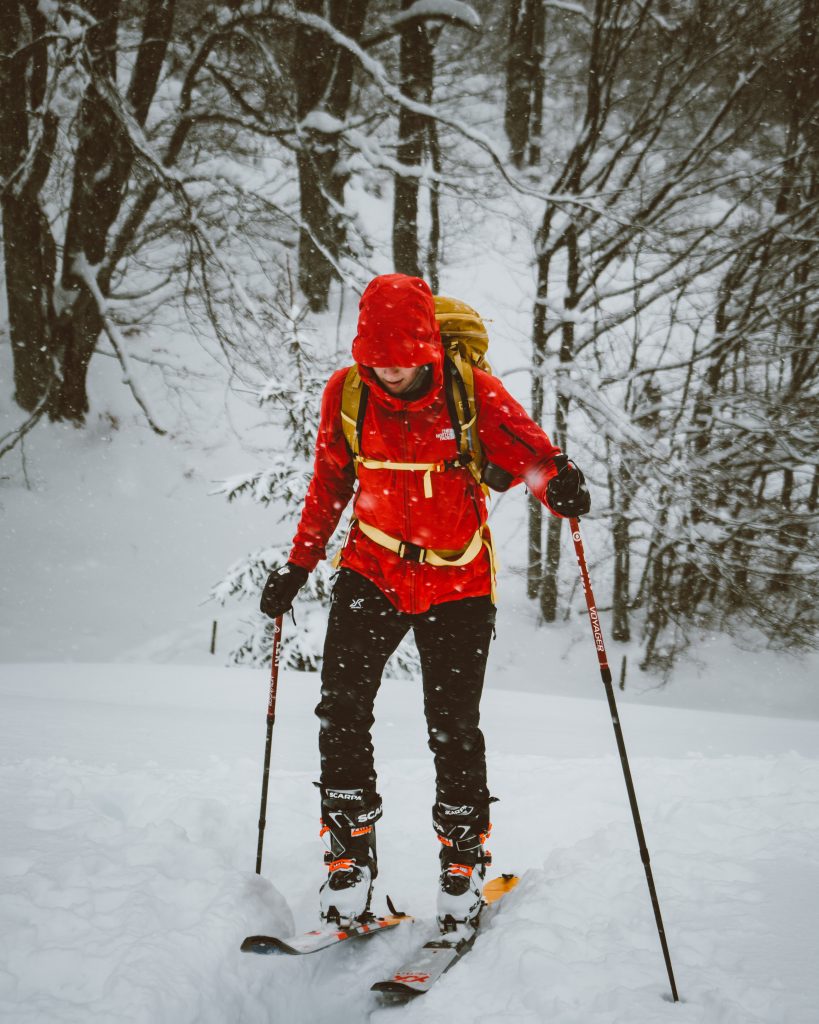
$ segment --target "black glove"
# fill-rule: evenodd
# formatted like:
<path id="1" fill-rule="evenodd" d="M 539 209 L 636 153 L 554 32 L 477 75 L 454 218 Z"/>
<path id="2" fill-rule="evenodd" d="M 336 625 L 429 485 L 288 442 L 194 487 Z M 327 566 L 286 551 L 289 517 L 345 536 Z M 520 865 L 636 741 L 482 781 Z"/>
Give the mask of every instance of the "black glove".
<path id="1" fill-rule="evenodd" d="M 547 501 L 551 510 L 557 515 L 568 518 L 579 517 L 588 513 L 591 505 L 590 493 L 585 485 L 585 477 L 581 470 L 569 460 L 565 454 L 555 456 L 555 463 L 559 473 L 548 482 L 546 492 Z"/>
<path id="2" fill-rule="evenodd" d="M 289 610 L 297 593 L 306 582 L 309 574 L 307 570 L 293 563 L 289 562 L 282 567 L 271 571 L 266 582 L 260 601 L 260 610 L 270 618 L 277 618 Z"/>

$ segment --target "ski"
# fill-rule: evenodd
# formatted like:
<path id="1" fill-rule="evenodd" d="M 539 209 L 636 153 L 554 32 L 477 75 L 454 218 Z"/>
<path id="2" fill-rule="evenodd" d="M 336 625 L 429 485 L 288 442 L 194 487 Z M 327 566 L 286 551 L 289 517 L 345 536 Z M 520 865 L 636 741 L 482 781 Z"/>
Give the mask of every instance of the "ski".
<path id="1" fill-rule="evenodd" d="M 406 1001 L 427 992 L 438 979 L 455 965 L 472 947 L 479 933 L 481 919 L 488 912 L 485 908 L 475 925 L 460 925 L 453 931 L 446 932 L 421 946 L 416 954 L 388 979 L 372 984 L 371 990 L 381 993 L 392 1001 Z M 514 875 L 503 875 L 489 881 L 484 888 L 484 902 L 489 908 L 498 903 L 502 897 L 518 884 L 519 878 Z"/>
<path id="2" fill-rule="evenodd" d="M 242 952 L 262 954 L 302 955 L 320 951 L 352 939 L 360 938 L 391 929 L 404 922 L 411 921 L 412 917 L 402 914 L 394 914 L 384 917 L 371 916 L 344 929 L 334 927 L 312 930 L 301 934 L 283 938 L 265 935 L 248 936 L 242 943 L 240 948 Z"/>

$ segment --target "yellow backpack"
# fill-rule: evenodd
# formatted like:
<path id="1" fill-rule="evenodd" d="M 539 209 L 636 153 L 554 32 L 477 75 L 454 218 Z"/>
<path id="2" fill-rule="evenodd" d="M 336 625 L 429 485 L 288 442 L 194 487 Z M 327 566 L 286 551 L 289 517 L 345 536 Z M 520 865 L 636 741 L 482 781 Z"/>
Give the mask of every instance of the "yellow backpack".
<path id="1" fill-rule="evenodd" d="M 467 468 L 483 488 L 484 459 L 478 434 L 473 367 L 478 367 L 488 373 L 493 372 L 486 358 L 489 342 L 487 331 L 479 314 L 463 301 L 444 296 L 434 296 L 435 312 L 446 357 L 444 367 L 444 389 L 451 422 L 459 450 L 455 465 Z M 359 464 L 375 468 L 387 468 L 387 464 L 373 462 L 361 454 L 361 438 L 369 391 L 355 365 L 348 371 L 343 388 L 341 413 L 344 436 L 355 462 L 357 473 Z M 425 492 L 431 497 L 431 474 L 456 466 L 441 463 L 433 464 L 424 463 L 406 464 L 389 463 L 389 467 L 425 472 Z"/>

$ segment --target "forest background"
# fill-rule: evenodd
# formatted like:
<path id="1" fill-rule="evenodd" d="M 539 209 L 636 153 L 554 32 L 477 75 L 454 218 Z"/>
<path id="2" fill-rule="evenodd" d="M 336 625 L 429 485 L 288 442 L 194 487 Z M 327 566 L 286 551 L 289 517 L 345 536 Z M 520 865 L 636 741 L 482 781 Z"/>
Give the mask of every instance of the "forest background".
<path id="1" fill-rule="evenodd" d="M 588 475 L 595 505 L 586 525 L 593 579 L 614 649 L 634 656 L 651 680 L 668 683 L 680 661 L 715 641 L 746 653 L 803 652 L 815 646 L 819 480 L 817 252 L 819 213 L 819 3 L 815 0 L 598 0 L 581 4 L 559 0 L 242 3 L 17 0 L 0 10 L 0 164 L 4 293 L 0 317 L 0 491 L 7 516 L 1 637 L 21 660 L 93 651 L 67 642 L 48 649 L 49 593 L 66 602 L 58 581 L 82 570 L 95 597 L 84 606 L 80 586 L 68 619 L 78 634 L 104 630 L 105 615 L 125 615 L 134 581 L 127 566 L 95 579 L 91 555 L 79 569 L 62 564 L 66 552 L 86 547 L 105 563 L 151 517 L 153 544 L 140 558 L 144 602 L 217 599 L 196 621 L 198 651 L 217 644 L 200 620 L 220 623 L 219 654 L 258 665 L 270 655 L 270 627 L 254 609 L 266 572 L 284 559 L 310 471 L 321 388 L 332 370 L 348 361 L 358 295 L 375 272 L 424 275 L 435 291 L 465 299 L 487 317 L 494 370 Z M 527 626 L 560 625 L 580 614 L 577 574 L 559 521 L 514 493 L 496 502 L 505 584 Z M 317 668 L 330 568 L 314 573 L 296 626 L 285 633 L 286 664 Z M 242 539 L 214 491 L 260 504 L 254 535 L 269 537 L 248 553 L 214 541 L 202 523 L 217 515 Z M 211 588 L 180 570 L 171 518 L 185 515 Z M 188 649 L 187 623 L 155 643 L 143 636 L 126 656 L 178 657 Z M 134 521 L 103 501 L 100 477 L 111 468 Z M 190 500 L 158 512 L 155 498 L 179 485 Z M 414 652 L 399 651 L 393 671 L 412 672 Z"/>

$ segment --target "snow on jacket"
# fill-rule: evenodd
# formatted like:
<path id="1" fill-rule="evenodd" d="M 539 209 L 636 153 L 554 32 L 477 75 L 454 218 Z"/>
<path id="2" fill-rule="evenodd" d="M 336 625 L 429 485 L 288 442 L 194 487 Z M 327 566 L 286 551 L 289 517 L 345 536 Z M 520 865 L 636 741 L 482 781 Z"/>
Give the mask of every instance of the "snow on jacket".
<path id="1" fill-rule="evenodd" d="M 421 279 L 395 274 L 376 278 L 363 293 L 353 355 L 370 392 L 361 434 L 361 452 L 367 459 L 403 463 L 428 463 L 455 459 L 458 452 L 443 386 L 444 355 L 429 288 Z M 462 551 L 487 520 L 485 494 L 467 468 L 455 468 L 432 475 L 432 496 L 426 497 L 422 471 L 359 468 L 358 489 L 353 459 L 342 432 L 341 401 L 348 367 L 334 373 L 325 388 L 316 445 L 315 466 L 289 560 L 311 571 L 326 554 L 326 545 L 354 491 L 353 516 L 395 538 L 438 551 Z M 342 565 L 370 579 L 401 612 L 419 613 L 438 603 L 491 593 L 491 565 L 486 549 L 467 565 L 442 567 L 408 561 L 375 542 L 354 525 L 343 551 Z M 478 432 L 485 459 L 514 475 L 516 484 L 524 481 L 544 504 L 547 481 L 555 474 L 554 457 L 559 451 L 497 379 L 476 368 L 474 374 Z M 371 367 L 432 365 L 431 386 L 421 395 L 408 400 L 390 394 L 381 386 Z"/>

